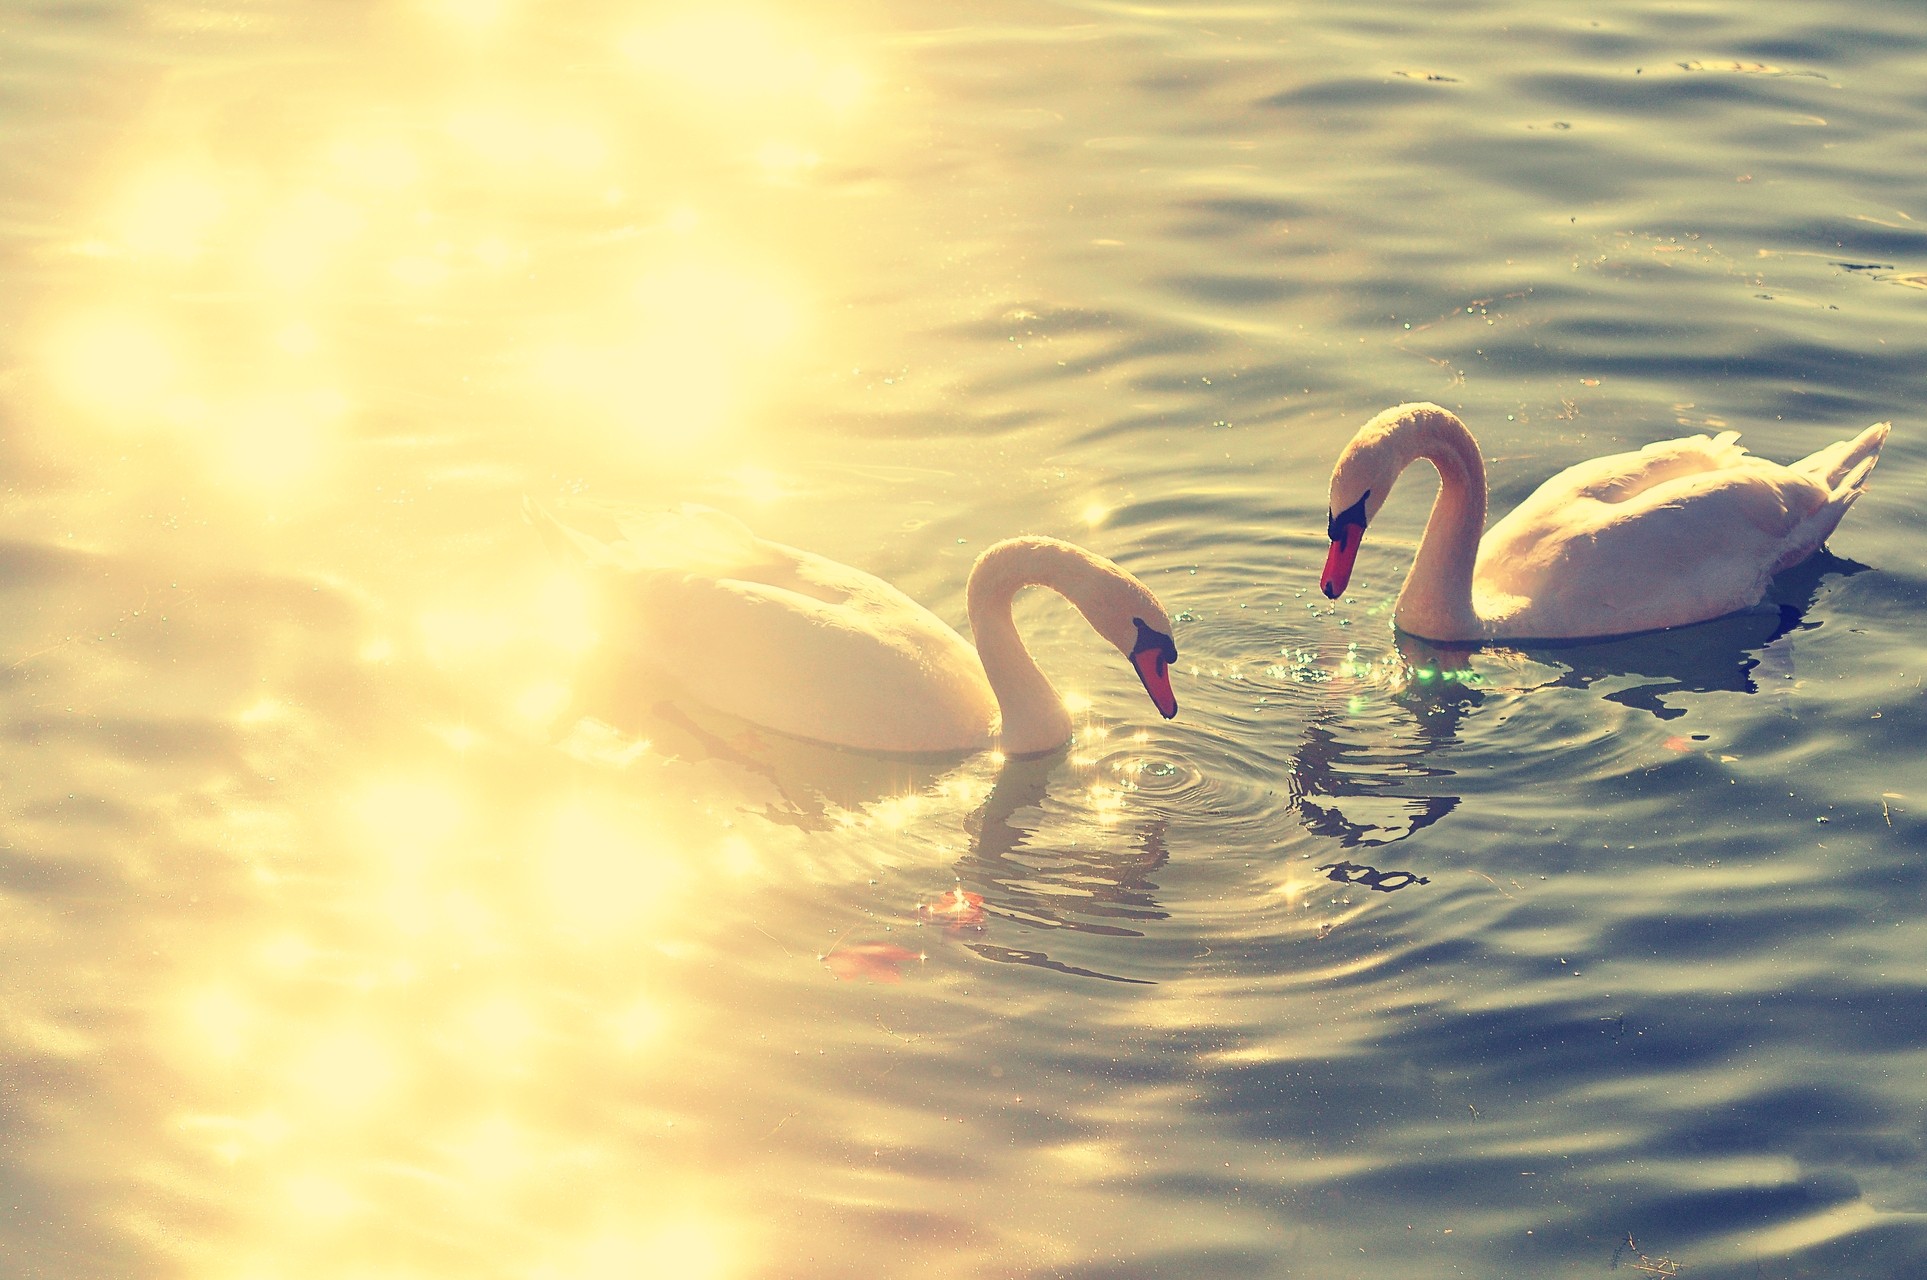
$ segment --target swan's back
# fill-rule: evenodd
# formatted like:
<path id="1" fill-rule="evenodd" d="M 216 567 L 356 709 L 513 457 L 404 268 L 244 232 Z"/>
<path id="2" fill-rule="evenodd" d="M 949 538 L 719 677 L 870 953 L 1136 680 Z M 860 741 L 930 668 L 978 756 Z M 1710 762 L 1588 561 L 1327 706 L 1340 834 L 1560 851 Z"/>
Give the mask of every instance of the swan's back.
<path id="1" fill-rule="evenodd" d="M 560 525 L 585 557 L 602 569 L 620 604 L 615 624 L 634 659 L 666 675 L 696 699 L 720 711 L 796 737 L 881 751 L 936 752 L 978 748 L 991 742 L 998 713 L 975 650 L 939 618 L 886 581 L 826 557 L 760 538 L 730 515 L 694 506 L 621 519 L 622 540 L 605 545 Z"/>
<path id="2" fill-rule="evenodd" d="M 1773 574 L 1807 557 L 1822 544 L 1859 493 L 1886 436 L 1884 423 L 1788 466 L 1752 456 L 1737 444 L 1738 432 L 1665 441 L 1631 452 L 1583 462 L 1556 475 L 1491 529 L 1481 541 L 1475 577 L 1480 613 L 1504 624 L 1506 635 L 1559 637 L 1622 634 L 1703 620 L 1757 604 Z"/>
<path id="3" fill-rule="evenodd" d="M 806 588 L 740 577 L 650 572 L 638 584 L 636 631 L 647 662 L 666 671 L 698 700 L 732 715 L 799 737 L 877 750 L 932 753 L 987 746 L 995 729 L 996 707 L 974 650 L 942 621 L 880 582 L 833 582 L 838 599 L 820 598 L 827 585 L 811 564 L 776 574 Z"/>

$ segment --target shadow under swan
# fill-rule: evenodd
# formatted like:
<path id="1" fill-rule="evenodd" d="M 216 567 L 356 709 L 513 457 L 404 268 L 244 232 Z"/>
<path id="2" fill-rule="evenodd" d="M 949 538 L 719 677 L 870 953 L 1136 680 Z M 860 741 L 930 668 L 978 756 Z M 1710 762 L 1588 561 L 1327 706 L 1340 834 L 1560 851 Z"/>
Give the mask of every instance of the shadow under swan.
<path id="1" fill-rule="evenodd" d="M 1792 678 L 1796 637 L 1824 625 L 1808 619 L 1826 577 L 1855 575 L 1870 567 L 1823 550 L 1774 578 L 1760 606 L 1691 625 L 1601 640 L 1513 642 L 1470 646 L 1438 644 L 1399 634 L 1398 647 L 1407 664 L 1415 670 L 1447 671 L 1466 668 L 1474 649 L 1489 654 L 1512 654 L 1559 670 L 1554 677 L 1530 688 L 1591 688 L 1611 685 L 1603 699 L 1668 720 L 1685 716 L 1688 708 L 1666 701 L 1678 695 L 1722 692 L 1761 693 L 1760 677 Z"/>
<path id="2" fill-rule="evenodd" d="M 1381 847 L 1407 839 L 1452 814 L 1464 797 L 1440 790 L 1438 780 L 1454 775 L 1441 756 L 1458 742 L 1461 723 L 1498 690 L 1478 677 L 1474 654 L 1549 670 L 1550 678 L 1507 690 L 1521 694 L 1549 688 L 1601 689 L 1604 700 L 1670 720 L 1687 715 L 1681 696 L 1719 692 L 1769 693 L 1791 686 L 1797 638 L 1824 625 L 1809 618 L 1826 578 L 1861 573 L 1869 566 L 1822 551 L 1775 577 L 1761 606 L 1707 622 L 1613 639 L 1560 642 L 1441 644 L 1394 632 L 1395 663 L 1403 672 L 1392 680 L 1391 697 L 1411 718 L 1397 731 L 1347 720 L 1330 710 L 1309 717 L 1292 760 L 1293 803 L 1306 830 L 1348 849 Z"/>

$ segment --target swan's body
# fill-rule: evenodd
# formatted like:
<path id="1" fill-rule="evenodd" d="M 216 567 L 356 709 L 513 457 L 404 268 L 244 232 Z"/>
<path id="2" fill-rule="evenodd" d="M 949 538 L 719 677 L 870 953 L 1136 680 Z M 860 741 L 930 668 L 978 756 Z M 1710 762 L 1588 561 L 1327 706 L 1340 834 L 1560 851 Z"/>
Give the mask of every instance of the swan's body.
<path id="1" fill-rule="evenodd" d="M 1046 585 L 1072 601 L 1097 631 L 1129 657 L 1152 700 L 1167 719 L 1177 713 L 1167 668 L 1176 658 L 1169 619 L 1148 588 L 1115 564 L 1070 543 L 1036 536 L 1003 541 L 984 551 L 971 571 L 966 597 L 976 648 L 923 606 L 872 574 L 815 554 L 759 538 L 731 516 L 697 506 L 624 528 L 625 541 L 605 544 L 559 524 L 531 506 L 531 516 L 548 535 L 615 577 L 625 616 L 621 624 L 645 663 L 662 669 L 699 702 L 758 725 L 818 742 L 871 751 L 928 753 L 977 750 L 994 744 L 1012 755 L 1048 751 L 1068 741 L 1073 726 L 1061 699 L 1026 651 L 1012 621 L 1012 599 L 1025 585 Z"/>
<path id="2" fill-rule="evenodd" d="M 1334 466 L 1330 494 L 1332 547 L 1320 585 L 1334 599 L 1345 589 L 1364 529 L 1405 467 L 1424 457 L 1440 474 L 1440 491 L 1393 615 L 1397 628 L 1420 638 L 1449 642 L 1597 637 L 1643 632 L 1707 620 L 1758 604 L 1772 575 L 1805 559 L 1821 546 L 1862 491 L 1890 429 L 1884 422 L 1787 466 L 1754 457 L 1737 444 L 1738 432 L 1680 438 L 1575 465 L 1554 476 L 1480 537 L 1486 515 L 1486 471 L 1476 442 L 1460 418 L 1434 404 L 1408 404 L 1384 411 L 1360 429 Z"/>

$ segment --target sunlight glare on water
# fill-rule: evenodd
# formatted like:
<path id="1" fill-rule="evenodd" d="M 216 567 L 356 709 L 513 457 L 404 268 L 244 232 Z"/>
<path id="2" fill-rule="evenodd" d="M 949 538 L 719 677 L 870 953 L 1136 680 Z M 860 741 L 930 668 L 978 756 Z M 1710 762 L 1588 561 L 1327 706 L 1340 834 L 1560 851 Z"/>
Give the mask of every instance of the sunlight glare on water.
<path id="1" fill-rule="evenodd" d="M 1927 1034 L 1920 983 L 1921 490 L 1922 38 L 1901 12 L 1838 4 L 1527 6 L 828 5 L 504 0 L 109 2 L 19 8 L 0 23 L 0 353 L 0 962 L 0 1274 L 227 1280 L 1115 1276 L 1687 1274 L 1707 1280 L 1892 1280 L 1927 1267 Z M 1890 418 L 1881 467 L 1823 556 L 1776 578 L 1764 609 L 1677 632 L 1561 647 L 1436 647 L 1390 629 L 1433 485 L 1416 471 L 1379 513 L 1344 600 L 1320 593 L 1331 459 L 1377 409 L 1424 398 L 1460 411 L 1483 442 L 1495 515 L 1567 464 L 1694 431 L 1736 429 L 1756 455 L 1786 461 Z M 664 565 L 701 577 L 755 545 L 687 503 L 882 577 L 967 634 L 965 581 L 987 545 L 1024 532 L 1071 538 L 1137 574 L 1175 620 L 1177 719 L 1161 718 L 1126 662 L 1048 591 L 1020 595 L 1013 616 L 1075 725 L 1061 752 L 892 757 L 794 739 L 691 698 L 624 573 Z"/>

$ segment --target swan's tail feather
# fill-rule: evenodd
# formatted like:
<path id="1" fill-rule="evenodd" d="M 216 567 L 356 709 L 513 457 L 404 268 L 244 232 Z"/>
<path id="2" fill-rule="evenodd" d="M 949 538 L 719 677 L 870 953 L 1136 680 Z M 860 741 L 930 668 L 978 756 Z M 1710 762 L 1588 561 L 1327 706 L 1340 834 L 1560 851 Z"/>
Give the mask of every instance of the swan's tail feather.
<path id="1" fill-rule="evenodd" d="M 1877 463 L 1880 452 L 1890 433 L 1890 423 L 1873 424 L 1851 439 L 1834 443 L 1793 464 L 1791 469 L 1806 474 L 1825 486 L 1836 503 L 1843 500 L 1850 504 L 1864 489 L 1866 479 Z"/>
<path id="2" fill-rule="evenodd" d="M 1850 440 L 1836 442 L 1791 465 L 1792 470 L 1806 475 L 1827 488 L 1828 498 L 1802 524 L 1789 543 L 1789 549 L 1772 568 L 1774 574 L 1799 562 L 1825 544 L 1849 509 L 1865 491 L 1867 479 L 1875 467 L 1890 430 L 1888 423 L 1874 424 Z"/>

